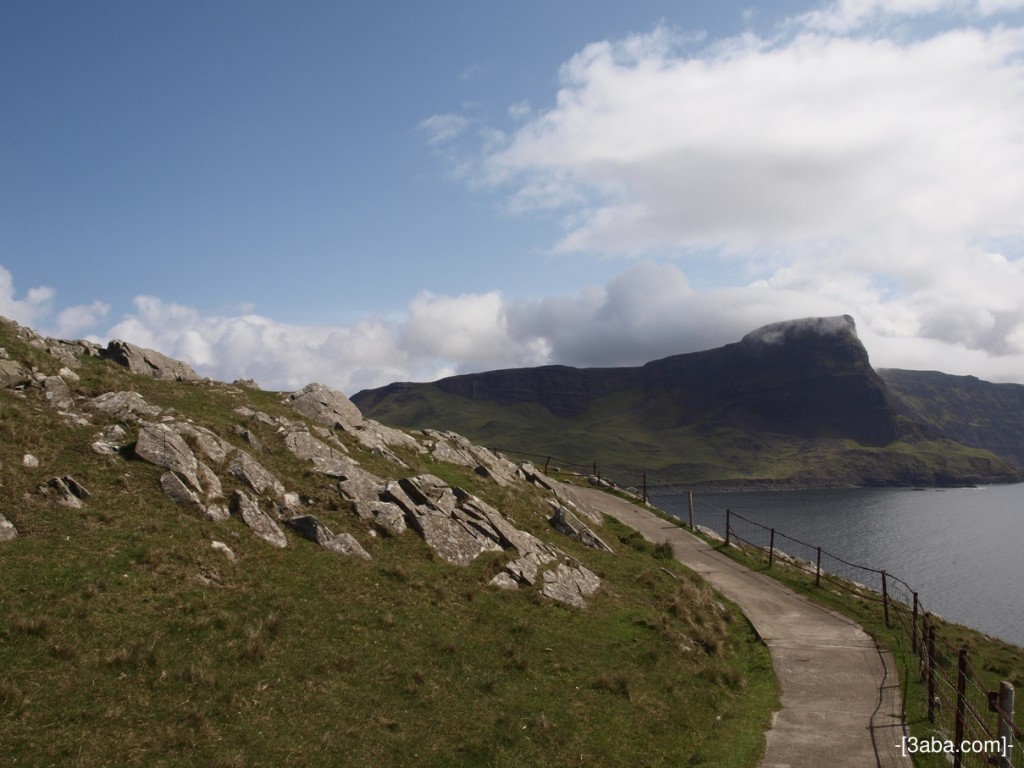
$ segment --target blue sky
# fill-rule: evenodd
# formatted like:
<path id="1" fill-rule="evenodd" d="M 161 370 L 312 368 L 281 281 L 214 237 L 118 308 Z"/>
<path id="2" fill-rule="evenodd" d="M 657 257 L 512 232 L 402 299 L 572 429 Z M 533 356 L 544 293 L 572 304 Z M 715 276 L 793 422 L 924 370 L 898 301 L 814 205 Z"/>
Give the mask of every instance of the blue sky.
<path id="1" fill-rule="evenodd" d="M 875 363 L 1024 382 L 1024 0 L 846 0 L 820 3 L 536 2 L 41 2 L 0 4 L 0 313 L 54 336 L 131 340 L 184 359 L 215 379 L 254 377 L 267 388 L 292 388 L 317 379 L 350 392 L 400 379 L 426 380 L 456 372 L 534 364 L 621 365 L 728 343 L 763 323 L 809 315 L 852 314 Z"/>

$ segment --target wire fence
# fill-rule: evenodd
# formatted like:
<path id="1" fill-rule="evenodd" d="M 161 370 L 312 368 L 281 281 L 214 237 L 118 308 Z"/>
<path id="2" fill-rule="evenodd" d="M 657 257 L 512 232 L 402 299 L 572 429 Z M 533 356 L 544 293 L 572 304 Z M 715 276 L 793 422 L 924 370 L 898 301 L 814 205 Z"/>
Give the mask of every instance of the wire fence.
<path id="1" fill-rule="evenodd" d="M 528 458 L 537 462 L 543 462 L 543 473 L 549 475 L 564 475 L 580 477 L 595 477 L 597 481 L 639 497 L 644 504 L 649 503 L 649 498 L 646 473 L 641 472 L 637 478 L 638 484 L 622 482 L 604 475 L 604 470 L 597 462 L 585 463 L 573 462 L 548 455 L 501 448 L 491 447 L 491 451 L 497 454 L 506 454 Z"/>
<path id="2" fill-rule="evenodd" d="M 1003 768 L 1024 768 L 1024 730 L 1015 722 L 1013 685 L 1001 681 L 998 690 L 991 690 L 974 668 L 967 649 L 955 647 L 941 637 L 937 624 L 924 609 L 918 593 L 906 582 L 885 571 L 850 562 L 834 554 L 751 520 L 726 509 L 725 544 L 739 543 L 766 558 L 770 569 L 780 562 L 814 576 L 816 585 L 827 584 L 877 604 L 887 627 L 896 629 L 900 641 L 908 644 L 918 664 L 921 684 L 926 689 L 928 718 L 935 728 L 934 738 L 910 741 L 911 752 L 948 755 L 954 768 L 964 766 L 999 766 Z"/>

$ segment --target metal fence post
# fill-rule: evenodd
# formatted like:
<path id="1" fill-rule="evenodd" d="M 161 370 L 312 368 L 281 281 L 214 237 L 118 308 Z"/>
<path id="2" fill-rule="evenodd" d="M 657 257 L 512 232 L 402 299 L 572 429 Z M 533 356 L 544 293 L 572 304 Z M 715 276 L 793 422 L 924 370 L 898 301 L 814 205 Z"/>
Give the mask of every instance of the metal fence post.
<path id="1" fill-rule="evenodd" d="M 957 695 L 955 722 L 955 748 L 953 764 L 954 768 L 962 768 L 963 762 L 963 755 L 961 747 L 964 739 L 965 711 L 966 707 L 967 659 L 967 649 L 960 648 L 958 658 Z"/>
<path id="2" fill-rule="evenodd" d="M 774 550 L 775 530 L 773 527 L 770 531 L 770 540 L 769 557 L 768 568 L 771 569 L 773 564 L 774 554 Z"/>

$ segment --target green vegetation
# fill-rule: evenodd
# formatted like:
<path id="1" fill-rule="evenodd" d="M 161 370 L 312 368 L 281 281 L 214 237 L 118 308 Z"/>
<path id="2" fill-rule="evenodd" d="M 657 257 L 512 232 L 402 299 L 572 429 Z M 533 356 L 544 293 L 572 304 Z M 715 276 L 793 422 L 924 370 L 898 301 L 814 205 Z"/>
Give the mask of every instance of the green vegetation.
<path id="1" fill-rule="evenodd" d="M 780 558 L 775 559 L 773 567 L 767 568 L 767 556 L 761 551 L 718 543 L 717 549 L 743 565 L 776 579 L 817 603 L 853 619 L 881 645 L 892 652 L 897 665 L 906 718 L 911 734 L 922 741 L 935 737 L 941 740 L 952 739 L 955 690 L 945 689 L 939 691 L 946 703 L 933 724 L 928 717 L 928 690 L 922 679 L 920 658 L 914 651 L 906 628 L 896 616 L 896 607 L 890 610 L 890 626 L 886 626 L 879 595 L 853 583 L 830 577 L 844 586 L 839 586 L 826 580 L 816 587 L 814 574 Z M 932 617 L 931 621 L 937 630 L 936 659 L 946 678 L 955 682 L 957 677 L 957 650 L 967 648 L 971 666 L 987 690 L 998 690 L 1000 681 L 1010 682 L 1019 691 L 1024 685 L 1024 649 L 963 626 L 947 622 L 938 617 Z M 949 764 L 942 755 L 915 755 L 915 765 L 925 768 L 945 768 Z M 983 696 L 972 685 L 969 695 L 972 705 L 981 713 L 987 712 Z M 902 606 L 905 620 L 909 622 L 910 606 Z M 679 523 L 675 518 L 665 515 L 666 519 Z"/>
<path id="2" fill-rule="evenodd" d="M 583 415 L 557 418 L 539 403 L 502 404 L 465 398 L 424 384 L 413 391 L 383 399 L 371 409 L 371 415 L 382 422 L 404 428 L 434 427 L 454 430 L 481 444 L 585 465 L 596 463 L 602 475 L 624 485 L 638 486 L 645 471 L 649 485 L 681 485 L 701 483 L 741 485 L 745 483 L 799 487 L 841 486 L 871 482 L 881 485 L 931 484 L 936 480 L 955 483 L 958 478 L 983 477 L 1007 471 L 1002 461 L 989 451 L 935 438 L 905 437 L 883 447 L 867 447 L 847 438 L 806 438 L 710 422 L 680 423 L 675 407 L 667 397 L 643 404 L 643 392 L 621 392 L 596 400 Z"/>
<path id="3" fill-rule="evenodd" d="M 372 561 L 336 556 L 292 535 L 287 549 L 273 550 L 236 520 L 213 523 L 186 515 L 159 491 L 160 469 L 124 455 L 98 456 L 89 447 L 100 425 L 75 426 L 44 403 L 38 389 L 24 395 L 0 389 L 0 511 L 17 526 L 19 538 L 0 544 L 0 765 L 253 766 L 539 766 L 544 765 L 755 766 L 763 748 L 763 733 L 779 700 L 768 653 L 741 614 L 683 567 L 612 520 L 600 532 L 617 554 L 595 552 L 559 535 L 547 524 L 545 499 L 530 487 L 500 488 L 468 470 L 403 453 L 408 475 L 428 471 L 478 494 L 524 528 L 579 558 L 603 579 L 603 587 L 584 610 L 569 609 L 527 590 L 505 592 L 486 585 L 509 556 L 498 552 L 461 569 L 443 562 L 412 531 L 394 538 L 372 537 L 331 484 L 288 453 L 274 427 L 244 422 L 265 447 L 261 459 L 336 532 L 352 532 L 372 555 Z M 132 388 L 151 402 L 208 427 L 239 447 L 247 447 L 232 409 L 241 405 L 295 418 L 278 395 L 215 383 L 175 383 L 135 377 L 99 359 L 83 359 L 76 395 Z M 60 506 L 38 488 L 54 475 L 73 475 L 92 493 L 81 510 Z M 14 357 L 54 374 L 59 363 L 0 328 L 0 344 Z M 349 444 L 351 452 L 371 471 L 397 478 L 396 467 Z M 211 546 L 213 540 L 226 542 L 237 557 L 233 562 Z M 25 452 L 39 457 L 38 469 L 21 465 Z"/>

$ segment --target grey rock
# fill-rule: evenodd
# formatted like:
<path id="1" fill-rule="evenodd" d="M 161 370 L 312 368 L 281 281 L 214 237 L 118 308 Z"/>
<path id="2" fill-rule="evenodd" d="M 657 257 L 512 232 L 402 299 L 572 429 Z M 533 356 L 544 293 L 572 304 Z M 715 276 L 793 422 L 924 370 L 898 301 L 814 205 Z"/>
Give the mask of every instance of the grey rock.
<path id="1" fill-rule="evenodd" d="M 259 508 L 257 501 L 244 492 L 236 491 L 232 499 L 232 505 L 234 510 L 242 519 L 245 524 L 260 538 L 277 548 L 285 548 L 287 544 L 287 539 L 284 533 L 271 517 Z"/>
<path id="2" fill-rule="evenodd" d="M 120 340 L 111 340 L 104 353 L 104 357 L 128 368 L 132 373 L 151 376 L 155 378 L 183 381 L 200 381 L 199 375 L 186 363 L 172 359 L 158 352 L 131 344 Z"/>
<path id="3" fill-rule="evenodd" d="M 501 546 L 494 541 L 470 529 L 462 522 L 429 507 L 419 506 L 408 517 L 410 525 L 423 537 L 425 541 L 441 558 L 454 565 L 467 565 L 485 551 L 501 551 Z"/>
<path id="4" fill-rule="evenodd" d="M 600 578 L 581 565 L 570 566 L 560 562 L 557 568 L 545 571 L 543 575 L 543 581 L 542 594 L 552 599 L 583 609 L 587 605 L 584 598 L 593 594 L 600 586 Z"/>
<path id="5" fill-rule="evenodd" d="M 237 450 L 228 465 L 227 471 L 252 489 L 256 494 L 263 494 L 268 492 L 275 497 L 280 497 L 284 495 L 285 491 L 283 484 L 257 461 L 243 451 Z"/>
<path id="6" fill-rule="evenodd" d="M 39 459 L 32 454 L 25 454 L 22 459 L 22 465 L 27 468 L 38 468 L 40 464 Z"/>
<path id="7" fill-rule="evenodd" d="M 65 410 L 73 407 L 74 401 L 70 391 L 65 381 L 59 376 L 47 376 L 42 383 L 45 398 L 49 405 L 60 410 Z"/>
<path id="8" fill-rule="evenodd" d="M 183 438 L 169 425 L 161 423 L 141 422 L 137 441 L 134 449 L 136 456 L 157 466 L 176 472 L 196 491 L 203 491 L 197 476 L 198 468 L 198 460 Z"/>
<path id="9" fill-rule="evenodd" d="M 543 488 L 554 492 L 557 490 L 558 484 L 535 467 L 530 462 L 522 462 L 519 467 L 525 475 L 528 482 Z"/>
<path id="10" fill-rule="evenodd" d="M 4 516 L 0 513 L 0 542 L 13 540 L 18 536 L 17 531 L 14 525 Z"/>
<path id="11" fill-rule="evenodd" d="M 71 369 L 67 367 L 63 367 L 58 371 L 58 375 L 66 382 L 70 382 L 76 384 L 80 382 L 80 376 Z"/>
<path id="12" fill-rule="evenodd" d="M 384 480 L 372 473 L 357 466 L 353 463 L 345 469 L 344 474 L 336 475 L 339 479 L 338 487 L 340 492 L 348 499 L 354 501 L 377 501 L 385 488 Z"/>
<path id="13" fill-rule="evenodd" d="M 175 422 L 170 427 L 188 441 L 204 456 L 217 465 L 221 464 L 236 450 L 234 446 L 209 429 L 187 422 Z"/>
<path id="14" fill-rule="evenodd" d="M 491 579 L 490 584 L 491 585 L 501 589 L 510 590 L 514 590 L 519 589 L 519 582 L 508 573 L 506 572 L 500 572 Z"/>
<path id="15" fill-rule="evenodd" d="M 110 455 L 118 453 L 123 446 L 127 436 L 125 430 L 119 425 L 115 424 L 106 426 L 98 433 L 93 436 L 94 440 L 91 447 L 94 452 L 101 455 Z"/>
<path id="16" fill-rule="evenodd" d="M 236 554 L 223 542 L 214 540 L 210 542 L 212 548 L 224 554 L 229 561 L 236 561 Z"/>
<path id="17" fill-rule="evenodd" d="M 298 458 L 306 461 L 325 460 L 347 460 L 346 451 L 329 445 L 305 430 L 295 430 L 285 433 L 284 440 L 287 449 Z"/>
<path id="18" fill-rule="evenodd" d="M 0 386 L 11 388 L 28 384 L 31 380 L 31 372 L 26 368 L 16 361 L 4 359 L 0 361 Z"/>
<path id="19" fill-rule="evenodd" d="M 91 496 L 87 489 L 71 476 L 49 478 L 44 489 L 48 489 L 56 494 L 58 504 L 72 508 L 81 508 L 83 500 Z"/>
<path id="20" fill-rule="evenodd" d="M 399 536 L 407 530 L 407 525 L 404 512 L 398 506 L 385 502 L 379 502 L 376 509 L 373 513 L 373 522 L 376 528 L 380 530 L 385 534 L 391 536 Z"/>
<path id="21" fill-rule="evenodd" d="M 321 384 L 311 383 L 299 391 L 291 393 L 288 398 L 293 408 L 304 416 L 332 428 L 336 428 L 340 425 L 357 426 L 363 422 L 362 413 L 343 393 Z"/>
<path id="22" fill-rule="evenodd" d="M 205 516 L 205 509 L 198 496 L 174 471 L 167 471 L 160 477 L 160 485 L 165 494 L 177 505 L 188 511 Z"/>
<path id="23" fill-rule="evenodd" d="M 239 426 L 235 428 L 235 432 L 248 444 L 257 452 L 263 452 L 263 446 L 257 435 L 250 430 Z"/>
<path id="24" fill-rule="evenodd" d="M 554 528 L 565 535 L 575 539 L 589 547 L 603 551 L 613 553 L 612 548 L 606 543 L 574 514 L 556 501 L 549 498 L 548 502 L 554 509 L 554 513 L 550 519 L 550 522 Z"/>
<path id="25" fill-rule="evenodd" d="M 148 404 L 142 396 L 134 392 L 122 391 L 104 393 L 92 399 L 84 405 L 87 409 L 103 414 L 111 418 L 128 422 L 133 422 L 141 418 L 154 419 L 162 413 L 162 408 Z"/>
<path id="26" fill-rule="evenodd" d="M 354 537 L 346 533 L 334 534 L 322 523 L 312 515 L 305 515 L 286 520 L 287 524 L 306 538 L 318 544 L 326 550 L 340 554 L 360 557 L 369 560 L 370 556 Z"/>

